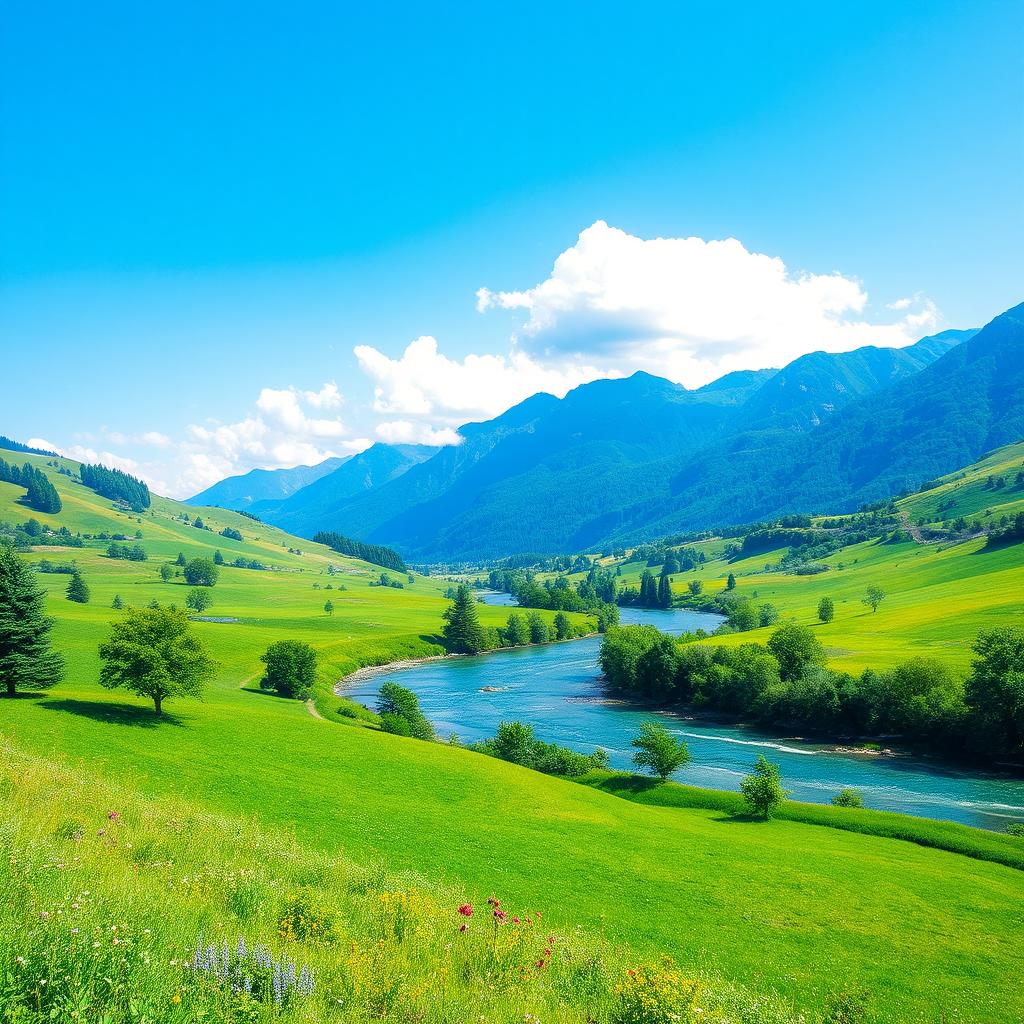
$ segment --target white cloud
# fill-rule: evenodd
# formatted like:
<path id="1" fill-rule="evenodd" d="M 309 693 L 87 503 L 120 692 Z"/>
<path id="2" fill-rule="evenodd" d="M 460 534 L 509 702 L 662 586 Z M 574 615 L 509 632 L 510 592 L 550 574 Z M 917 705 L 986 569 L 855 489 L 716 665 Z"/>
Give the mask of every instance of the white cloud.
<path id="1" fill-rule="evenodd" d="M 145 444 L 163 448 L 171 445 L 171 439 L 165 434 L 155 431 L 147 431 L 140 435 L 139 442 Z"/>
<path id="2" fill-rule="evenodd" d="M 327 408 L 341 403 L 341 397 L 335 385 L 329 383 L 319 392 L 301 392 L 293 388 L 281 389 L 263 388 L 255 404 L 259 410 L 291 432 L 325 438 L 342 436 L 345 432 L 344 424 L 338 419 L 320 419 L 307 417 L 301 406 L 308 404 L 316 408 Z"/>
<path id="3" fill-rule="evenodd" d="M 459 445 L 463 439 L 454 429 L 448 427 L 434 428 L 425 423 L 416 423 L 407 420 L 383 421 L 376 426 L 376 434 L 381 441 L 390 444 L 419 444 L 435 446 Z"/>
<path id="4" fill-rule="evenodd" d="M 561 366 L 545 366 L 518 350 L 507 356 L 496 354 L 468 355 L 461 361 L 451 359 L 440 353 L 434 337 L 423 336 L 410 343 L 399 359 L 394 359 L 367 345 L 357 346 L 354 351 L 362 370 L 376 382 L 374 410 L 385 415 L 424 416 L 455 426 L 469 419 L 495 416 L 533 394 L 544 390 L 560 396 L 573 387 L 602 374 L 595 367 L 579 365 L 571 361 Z"/>
<path id="5" fill-rule="evenodd" d="M 910 307 L 913 301 L 914 300 L 908 297 L 904 297 L 886 305 L 886 308 L 895 311 L 901 311 Z"/>
<path id="6" fill-rule="evenodd" d="M 549 277 L 534 287 L 517 291 L 478 290 L 477 309 L 523 310 L 526 316 L 516 338 L 520 350 L 548 366 L 572 359 L 627 369 L 643 368 L 694 387 L 734 369 L 780 366 L 811 350 L 843 351 L 869 344 L 898 347 L 912 342 L 937 325 L 940 318 L 933 304 L 918 299 L 898 307 L 901 311 L 915 304 L 920 308 L 893 322 L 872 322 L 864 316 L 869 297 L 860 281 L 836 272 L 821 274 L 790 271 L 781 259 L 749 251 L 738 240 L 706 241 L 698 237 L 641 239 L 599 221 L 581 233 L 576 243 L 557 258 Z"/>

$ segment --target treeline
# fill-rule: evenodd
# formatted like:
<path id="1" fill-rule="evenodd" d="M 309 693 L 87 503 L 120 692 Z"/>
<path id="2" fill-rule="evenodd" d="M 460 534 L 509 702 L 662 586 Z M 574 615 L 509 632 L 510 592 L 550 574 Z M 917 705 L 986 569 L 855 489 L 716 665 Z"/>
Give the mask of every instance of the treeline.
<path id="1" fill-rule="evenodd" d="M 833 737 L 897 736 L 914 745 L 929 748 L 949 756 L 968 757 L 989 762 L 1024 759 L 1024 719 L 1020 699 L 1020 681 L 1024 676 L 1024 627 L 1008 626 L 979 632 L 973 647 L 976 656 L 966 681 L 956 677 L 943 662 L 923 657 L 913 658 L 886 671 L 866 670 L 859 676 L 826 668 L 823 648 L 811 628 L 790 623 L 777 628 L 766 645 L 750 643 L 736 647 L 708 646 L 670 637 L 649 626 L 616 627 L 604 635 L 600 662 L 607 681 L 615 688 L 659 705 L 678 705 L 728 712 L 765 725 L 803 730 Z"/>
<path id="2" fill-rule="evenodd" d="M 313 542 L 322 544 L 341 554 L 356 558 L 386 568 L 402 572 L 406 572 L 406 565 L 398 553 L 386 546 L 367 544 L 332 531 L 320 531 L 313 538 Z"/>
<path id="3" fill-rule="evenodd" d="M 55 514 L 61 511 L 62 503 L 58 492 L 45 473 L 28 463 L 20 467 L 0 459 L 0 481 L 11 483 L 26 489 L 25 503 L 37 511 L 48 514 Z"/>
<path id="4" fill-rule="evenodd" d="M 112 559 L 118 559 L 141 562 L 146 561 L 148 557 L 146 552 L 142 545 L 137 543 L 131 545 L 116 542 L 112 542 L 107 549 L 107 556 Z"/>
<path id="5" fill-rule="evenodd" d="M 130 506 L 133 511 L 140 512 L 150 507 L 151 499 L 149 488 L 143 481 L 117 469 L 112 469 L 99 465 L 83 464 L 80 469 L 82 483 L 100 495 L 114 501 L 121 501 Z"/>
<path id="6" fill-rule="evenodd" d="M 508 593 L 514 596 L 521 607 L 571 612 L 593 612 L 605 626 L 617 623 L 617 611 L 614 606 L 617 590 L 616 578 L 612 571 L 591 566 L 587 576 L 575 584 L 563 575 L 539 583 L 532 572 L 521 570 L 495 569 L 489 573 L 487 584 L 491 589 Z"/>
<path id="7" fill-rule="evenodd" d="M 670 608 L 673 600 L 670 579 L 666 564 L 657 581 L 649 569 L 645 569 L 641 575 L 639 589 L 631 587 L 623 588 L 618 597 L 618 604 L 624 606 L 634 606 L 646 608 Z"/>
<path id="8" fill-rule="evenodd" d="M 85 546 L 82 535 L 72 535 L 66 526 L 62 526 L 55 530 L 45 527 L 37 520 L 32 518 L 21 524 L 0 523 L 0 536 L 19 550 L 27 550 L 36 545 L 47 544 L 81 548 Z"/>
<path id="9" fill-rule="evenodd" d="M 32 454 L 46 456 L 56 457 L 57 453 L 52 451 L 29 446 L 14 440 L 4 435 L 0 435 L 0 449 L 3 449 L 24 454 Z"/>
<path id="10" fill-rule="evenodd" d="M 442 642 L 448 652 L 454 654 L 476 654 L 503 648 L 575 638 L 587 634 L 587 630 L 577 628 L 563 611 L 557 612 L 550 626 L 537 612 L 527 616 L 515 611 L 509 614 L 505 627 L 486 627 L 480 623 L 474 594 L 469 586 L 462 584 L 458 588 L 449 607 L 444 614 L 444 625 L 442 629 Z"/>
<path id="11" fill-rule="evenodd" d="M 577 777 L 595 769 L 606 769 L 609 764 L 608 755 L 599 747 L 592 754 L 587 755 L 556 744 L 546 742 L 535 737 L 532 725 L 516 721 L 500 723 L 495 736 L 469 745 L 469 749 L 547 774 L 565 777 Z"/>

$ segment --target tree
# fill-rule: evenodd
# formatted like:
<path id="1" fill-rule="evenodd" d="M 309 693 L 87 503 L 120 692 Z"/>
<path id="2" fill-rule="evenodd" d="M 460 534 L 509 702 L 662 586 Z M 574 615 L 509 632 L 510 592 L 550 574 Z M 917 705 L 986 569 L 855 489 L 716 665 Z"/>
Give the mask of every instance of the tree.
<path id="1" fill-rule="evenodd" d="M 668 576 L 663 574 L 659 579 L 658 586 L 658 606 L 665 608 L 669 608 L 672 603 L 672 597 L 671 582 Z"/>
<path id="2" fill-rule="evenodd" d="M 449 653 L 476 654 L 485 648 L 485 633 L 479 622 L 474 595 L 466 584 L 460 584 L 451 605 L 444 613 L 445 624 L 442 629 L 442 640 Z"/>
<path id="3" fill-rule="evenodd" d="M 215 565 L 220 566 L 224 565 L 224 559 L 221 551 L 218 549 L 214 551 L 213 561 Z"/>
<path id="4" fill-rule="evenodd" d="M 696 597 L 701 593 L 703 586 L 702 582 L 698 580 L 689 581 L 688 589 L 691 596 Z"/>
<path id="5" fill-rule="evenodd" d="M 670 775 L 691 760 L 686 743 L 673 737 L 661 723 L 645 723 L 641 728 L 640 733 L 630 743 L 636 750 L 633 756 L 633 761 L 638 767 L 647 768 L 655 775 L 664 781 Z"/>
<path id="6" fill-rule="evenodd" d="M 740 784 L 740 789 L 749 812 L 766 820 L 770 818 L 776 809 L 785 799 L 786 794 L 781 785 L 779 766 L 769 761 L 763 755 L 759 754 L 752 773 L 744 777 Z"/>
<path id="7" fill-rule="evenodd" d="M 185 556 L 183 552 L 179 552 L 175 561 L 175 565 L 179 567 L 183 567 L 186 565 L 186 561 Z"/>
<path id="8" fill-rule="evenodd" d="M 876 585 L 872 585 L 867 588 L 865 596 L 862 600 L 863 604 L 870 606 L 873 612 L 876 612 L 878 607 L 885 598 L 886 595 L 882 589 Z"/>
<path id="9" fill-rule="evenodd" d="M 303 700 L 308 698 L 315 682 L 316 668 L 316 653 L 310 645 L 299 641 L 286 640 L 276 642 L 270 645 L 261 657 L 261 661 L 266 665 L 266 671 L 260 682 L 261 689 L 277 691 L 278 696 Z"/>
<path id="10" fill-rule="evenodd" d="M 727 577 L 726 588 L 727 591 L 731 591 L 735 589 L 736 585 L 736 578 L 734 574 L 730 572 Z"/>
<path id="11" fill-rule="evenodd" d="M 90 591 L 88 586 L 78 571 L 76 569 L 72 574 L 66 590 L 66 596 L 69 601 L 84 604 L 88 603 L 90 599 Z"/>
<path id="12" fill-rule="evenodd" d="M 521 614 L 511 613 L 508 617 L 504 634 L 505 640 L 508 646 L 522 646 L 530 643 L 530 629 L 528 623 Z"/>
<path id="13" fill-rule="evenodd" d="M 833 805 L 841 807 L 856 808 L 862 808 L 864 805 L 863 798 L 858 790 L 851 788 L 843 788 L 831 801 Z"/>
<path id="14" fill-rule="evenodd" d="M 196 587 L 190 590 L 186 597 L 186 606 L 196 612 L 200 613 L 207 609 L 212 603 L 212 597 L 208 589 L 204 588 Z"/>
<path id="15" fill-rule="evenodd" d="M 184 567 L 183 574 L 187 583 L 194 587 L 211 587 L 215 585 L 219 577 L 219 570 L 209 558 L 198 557 L 189 561 Z"/>
<path id="16" fill-rule="evenodd" d="M 43 614 L 46 593 L 36 585 L 34 571 L 9 547 L 0 544 L 0 682 L 9 697 L 13 697 L 18 689 L 34 690 L 48 688 L 59 682 L 63 674 L 63 660 L 51 649 L 49 637 L 54 621 Z"/>
<path id="17" fill-rule="evenodd" d="M 323 607 L 324 612 L 328 615 L 333 615 L 334 609 L 334 604 L 329 598 L 325 603 Z"/>
<path id="18" fill-rule="evenodd" d="M 166 583 L 172 579 L 174 575 L 174 571 L 169 564 L 166 563 L 162 565 L 161 564 L 160 573 L 161 580 Z"/>
<path id="19" fill-rule="evenodd" d="M 550 639 L 550 630 L 548 625 L 540 613 L 535 611 L 529 617 L 530 641 L 533 644 L 538 644 L 547 643 Z"/>
<path id="20" fill-rule="evenodd" d="M 183 610 L 157 608 L 153 609 L 129 609 L 124 618 L 112 625 L 110 637 L 99 646 L 99 654 L 104 663 L 100 675 L 100 684 L 109 689 L 123 688 L 153 701 L 156 715 L 161 716 L 163 702 L 171 697 L 186 696 L 200 699 L 204 686 L 213 676 L 215 667 L 199 638 L 195 634 Z"/>
<path id="21" fill-rule="evenodd" d="M 780 668 L 780 675 L 783 681 L 793 681 L 799 679 L 808 665 L 824 663 L 824 650 L 814 633 L 809 627 L 788 622 L 775 631 L 770 638 L 767 645 L 778 661 Z"/>
<path id="22" fill-rule="evenodd" d="M 498 730 L 490 745 L 493 755 L 509 762 L 531 767 L 534 760 L 534 749 L 535 739 L 532 726 L 518 721 L 499 723 Z"/>
<path id="23" fill-rule="evenodd" d="M 111 607 L 115 610 L 119 610 L 123 609 L 123 600 L 118 593 L 114 598 Z"/>
<path id="24" fill-rule="evenodd" d="M 821 622 L 826 624 L 831 622 L 834 617 L 834 601 L 829 597 L 823 597 L 819 602 L 817 612 L 818 617 Z"/>
<path id="25" fill-rule="evenodd" d="M 658 606 L 658 595 L 657 584 L 653 575 L 649 570 L 645 569 L 641 576 L 639 594 L 639 603 L 642 607 L 653 608 Z"/>
<path id="26" fill-rule="evenodd" d="M 564 612 L 560 611 L 555 614 L 553 622 L 556 640 L 564 640 L 570 638 L 572 633 L 572 624 Z"/>
<path id="27" fill-rule="evenodd" d="M 973 647 L 976 657 L 972 662 L 971 672 L 966 681 L 964 699 L 972 717 L 978 741 L 983 748 L 1007 756 L 1019 757 L 1024 751 L 1024 626 L 1003 626 L 979 632 Z"/>
<path id="28" fill-rule="evenodd" d="M 426 740 L 434 739 L 434 730 L 421 710 L 415 693 L 399 684 L 392 682 L 386 682 L 381 686 L 378 694 L 377 711 L 382 720 L 382 730 Z"/>

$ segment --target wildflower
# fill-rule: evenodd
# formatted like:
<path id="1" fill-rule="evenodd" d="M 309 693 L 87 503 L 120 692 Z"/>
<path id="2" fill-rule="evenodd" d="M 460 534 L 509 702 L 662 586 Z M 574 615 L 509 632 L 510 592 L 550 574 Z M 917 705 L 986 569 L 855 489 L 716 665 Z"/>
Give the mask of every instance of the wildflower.
<path id="1" fill-rule="evenodd" d="M 487 903 L 494 908 L 500 908 L 500 901 L 493 896 L 488 898 Z"/>
<path id="2" fill-rule="evenodd" d="M 473 913 L 473 909 L 470 904 L 466 903 L 459 906 L 458 911 L 459 914 L 465 917 L 471 917 Z"/>
<path id="3" fill-rule="evenodd" d="M 493 915 L 496 921 L 501 922 L 505 920 L 507 916 L 505 912 L 499 909 L 494 909 Z"/>
<path id="4" fill-rule="evenodd" d="M 459 927 L 459 932 L 462 933 L 466 932 L 468 930 L 468 926 L 466 923 L 462 923 Z"/>
<path id="5" fill-rule="evenodd" d="M 535 918 L 539 920 L 540 920 L 542 916 L 541 912 L 537 911 L 536 913 L 535 911 Z"/>
<path id="6" fill-rule="evenodd" d="M 180 994 L 176 993 L 171 998 L 172 1004 L 177 1005 L 181 1003 L 181 998 Z"/>
<path id="7" fill-rule="evenodd" d="M 107 816 L 108 820 L 116 822 L 120 820 L 121 816 L 119 812 L 111 809 Z"/>
<path id="8" fill-rule="evenodd" d="M 513 916 L 512 921 L 515 924 L 519 924 L 521 919 L 517 916 Z"/>
<path id="9" fill-rule="evenodd" d="M 16 956 L 15 961 L 19 966 L 22 966 L 26 963 L 25 958 L 19 955 L 20 956 Z"/>
<path id="10" fill-rule="evenodd" d="M 47 920 L 50 916 L 49 912 L 45 911 L 40 911 L 39 916 L 41 920 Z"/>
<path id="11" fill-rule="evenodd" d="M 543 969 L 545 966 L 545 960 L 542 958 L 537 961 L 536 964 L 537 969 Z"/>

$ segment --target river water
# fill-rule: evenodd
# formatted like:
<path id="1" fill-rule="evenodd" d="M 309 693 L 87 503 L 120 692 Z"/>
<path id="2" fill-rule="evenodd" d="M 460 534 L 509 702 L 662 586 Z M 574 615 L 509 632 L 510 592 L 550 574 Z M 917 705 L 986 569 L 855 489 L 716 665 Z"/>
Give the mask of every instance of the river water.
<path id="1" fill-rule="evenodd" d="M 825 804 L 844 786 L 858 789 L 869 807 L 965 823 L 1001 831 L 1012 821 L 1024 821 L 1024 780 L 941 767 L 907 757 L 840 753 L 821 745 L 741 727 L 708 723 L 679 715 L 632 709 L 610 701 L 599 680 L 599 637 L 570 642 L 512 649 L 483 656 L 438 660 L 376 676 L 357 685 L 350 695 L 371 705 L 382 682 L 394 679 L 415 692 L 427 717 L 442 736 L 454 731 L 465 742 L 493 736 L 500 721 L 515 719 L 532 725 L 538 738 L 587 752 L 600 745 L 608 754 L 613 768 L 631 769 L 631 741 L 644 721 L 658 720 L 688 743 L 692 759 L 674 778 L 692 785 L 735 790 L 761 752 L 780 765 L 784 784 L 794 799 Z M 701 627 L 712 629 L 722 620 L 717 616 L 683 609 L 649 610 L 622 608 L 622 624 L 648 623 L 675 635 Z M 489 604 L 514 605 L 510 595 L 484 594 Z"/>

